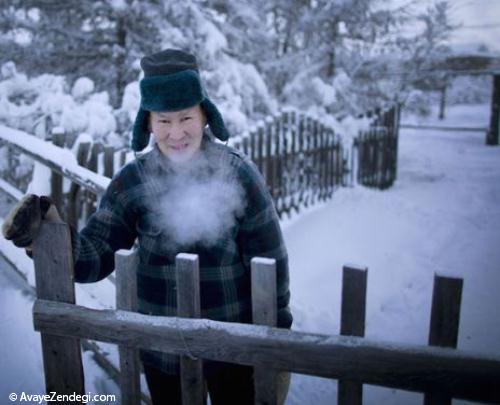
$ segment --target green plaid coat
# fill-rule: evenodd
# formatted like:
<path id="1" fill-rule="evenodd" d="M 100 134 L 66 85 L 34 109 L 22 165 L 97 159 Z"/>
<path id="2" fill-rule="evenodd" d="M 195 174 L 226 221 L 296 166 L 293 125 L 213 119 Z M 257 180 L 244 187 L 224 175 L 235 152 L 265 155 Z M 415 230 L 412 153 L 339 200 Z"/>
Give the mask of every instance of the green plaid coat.
<path id="1" fill-rule="evenodd" d="M 254 164 L 237 150 L 211 141 L 205 136 L 200 151 L 219 166 L 229 168 L 224 175 L 230 176 L 241 185 L 246 201 L 246 207 L 235 215 L 234 225 L 211 247 L 196 243 L 167 249 L 169 234 L 159 225 L 157 209 L 161 209 L 161 204 L 155 204 L 164 191 L 163 181 L 157 181 L 175 175 L 172 167 L 157 147 L 128 164 L 113 178 L 95 213 L 91 216 L 87 224 L 80 232 L 73 235 L 75 270 L 75 281 L 82 283 L 96 282 L 108 276 L 114 269 L 114 253 L 120 249 L 130 249 L 138 237 L 140 263 L 137 269 L 138 300 L 139 312 L 153 315 L 176 316 L 175 255 L 180 252 L 199 254 L 200 268 L 200 293 L 202 318 L 231 322 L 251 323 L 250 260 L 256 256 L 275 258 L 277 263 L 278 327 L 289 328 L 293 318 L 289 309 L 289 279 L 287 254 L 274 204 L 262 177 Z M 179 374 L 178 356 L 152 351 L 141 351 L 141 360 L 146 364 L 170 374 Z"/>

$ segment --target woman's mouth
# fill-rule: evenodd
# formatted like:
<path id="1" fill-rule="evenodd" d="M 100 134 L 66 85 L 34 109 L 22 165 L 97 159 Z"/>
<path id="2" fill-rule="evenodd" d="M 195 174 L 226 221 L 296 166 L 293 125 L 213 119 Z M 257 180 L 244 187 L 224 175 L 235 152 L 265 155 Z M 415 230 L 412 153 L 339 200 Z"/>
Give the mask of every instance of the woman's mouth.
<path id="1" fill-rule="evenodd" d="M 170 145 L 170 148 L 177 151 L 181 151 L 187 148 L 189 144 L 187 143 L 184 143 L 180 144 Z"/>

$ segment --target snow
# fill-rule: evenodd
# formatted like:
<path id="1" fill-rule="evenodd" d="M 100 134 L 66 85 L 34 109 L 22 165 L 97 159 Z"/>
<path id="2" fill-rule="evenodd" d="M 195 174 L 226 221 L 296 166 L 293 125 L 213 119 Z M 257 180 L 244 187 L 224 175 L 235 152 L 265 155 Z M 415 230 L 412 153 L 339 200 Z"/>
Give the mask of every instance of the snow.
<path id="1" fill-rule="evenodd" d="M 382 192 L 359 186 L 337 190 L 332 200 L 317 205 L 282 223 L 290 260 L 291 304 L 295 319 L 293 329 L 312 333 L 339 334 L 342 266 L 349 263 L 368 268 L 366 335 L 369 340 L 426 345 L 428 337 L 433 280 L 435 273 L 464 279 L 458 349 L 475 351 L 489 356 L 500 355 L 500 323 L 495 321 L 499 300 L 497 290 L 500 283 L 500 233 L 500 148 L 485 146 L 485 132 L 461 131 L 417 130 L 405 128 L 401 130 L 397 181 L 393 187 Z M 2 352 L 1 370 L 8 370 L 11 377 L 3 379 L 0 396 L 21 389 L 43 393 L 42 369 L 38 336 L 32 329 L 30 300 L 2 278 L 6 272 L 0 273 L 2 309 L 0 313 Z M 336 403 L 337 383 L 331 380 L 293 374 L 287 405 L 314 403 L 318 405 Z M 488 127 L 489 105 L 450 107 L 442 126 Z M 421 404 L 423 395 L 364 385 L 364 404 Z M 95 299 L 105 297 L 111 302 L 109 287 L 101 283 L 88 285 L 91 296 L 77 298 L 80 304 L 101 307 L 107 303 L 96 304 Z M 99 370 L 86 370 L 87 381 L 98 379 Z M 438 120 L 432 117 L 419 123 L 428 124 Z M 7 242 L 0 239 L 0 250 L 4 251 Z M 414 117 L 404 116 L 404 122 L 413 122 Z M 103 388 L 99 393 L 112 393 Z"/>
<path id="2" fill-rule="evenodd" d="M 43 362 L 41 348 L 40 333 L 33 331 L 32 314 L 33 300 L 29 292 L 24 286 L 17 275 L 7 268 L 9 266 L 0 255 L 0 288 L 2 292 L 0 296 L 0 325 L 2 326 L 0 336 L 0 356 L 2 360 L 0 367 L 3 377 L 0 382 L 0 396 L 5 404 L 10 393 L 16 393 L 19 397 L 22 392 L 41 395 L 45 393 L 45 385 L 43 373 Z M 118 387 L 94 361 L 90 352 L 83 352 L 82 356 L 85 373 L 85 383 L 86 393 L 112 394 L 119 395 Z"/>
<path id="3" fill-rule="evenodd" d="M 51 162 L 55 166 L 59 167 L 64 173 L 71 173 L 86 181 L 91 186 L 98 189 L 105 190 L 109 184 L 110 179 L 96 174 L 85 168 L 78 165 L 75 157 L 70 150 L 60 148 L 50 143 L 34 137 L 24 132 L 0 125 L 0 138 L 27 151 L 32 155 L 37 156 Z"/>
<path id="4" fill-rule="evenodd" d="M 94 93 L 95 86 L 93 81 L 86 77 L 81 77 L 76 80 L 69 95 L 64 77 L 48 74 L 44 74 L 30 79 L 24 74 L 18 73 L 15 64 L 11 61 L 1 65 L 0 96 L 0 121 L 8 126 L 27 131 L 31 133 L 34 132 L 39 122 L 49 118 L 54 125 L 62 126 L 66 134 L 73 136 L 81 132 L 88 132 L 94 139 L 107 141 L 107 136 L 114 133 L 117 127 L 113 108 L 109 104 L 109 96 L 107 92 Z M 41 130 L 40 138 L 46 136 L 45 130 Z"/>
<path id="5" fill-rule="evenodd" d="M 71 94 L 76 101 L 83 101 L 88 98 L 93 91 L 95 86 L 93 81 L 86 77 L 79 77 L 75 82 L 71 90 Z"/>
<path id="6" fill-rule="evenodd" d="M 490 110 L 488 105 L 479 104 L 477 105 L 458 105 L 451 107 L 447 107 L 445 110 L 445 119 L 441 121 L 438 117 L 438 106 L 434 105 L 430 106 L 430 116 L 426 117 L 415 115 L 406 114 L 404 110 L 401 119 L 401 125 L 420 125 L 439 126 L 446 127 L 453 126 L 465 128 L 484 128 L 485 132 L 489 126 Z"/>
<path id="7" fill-rule="evenodd" d="M 366 337 L 370 339 L 417 344 L 427 344 L 434 273 L 464 278 L 458 348 L 479 351 L 487 355 L 500 354 L 500 324 L 494 321 L 499 303 L 497 288 L 500 282 L 499 266 L 500 262 L 500 209 L 500 147 L 485 147 L 485 134 L 481 132 L 451 132 L 402 130 L 399 149 L 398 179 L 392 188 L 384 192 L 360 187 L 339 190 L 330 202 L 314 207 L 308 212 L 284 223 L 285 240 L 290 256 L 292 307 L 295 318 L 294 329 L 334 334 L 339 332 L 342 266 L 351 262 L 368 267 Z M 336 402 L 336 383 L 323 379 L 294 375 L 288 400 L 289 404 L 330 404 Z M 422 403 L 422 395 L 364 386 L 365 403 L 372 404 Z M 442 125 L 457 125 L 486 126 L 488 105 L 450 108 L 451 121 L 445 121 Z"/>

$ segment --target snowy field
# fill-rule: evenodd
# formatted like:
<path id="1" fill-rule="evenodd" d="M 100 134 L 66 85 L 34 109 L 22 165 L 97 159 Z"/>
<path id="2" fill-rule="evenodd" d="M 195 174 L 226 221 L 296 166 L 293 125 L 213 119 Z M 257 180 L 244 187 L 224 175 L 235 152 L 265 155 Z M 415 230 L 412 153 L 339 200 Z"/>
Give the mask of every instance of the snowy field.
<path id="1" fill-rule="evenodd" d="M 400 138 L 398 180 L 392 188 L 383 192 L 359 187 L 339 190 L 331 201 L 317 206 L 283 223 L 285 237 L 290 256 L 292 308 L 295 317 L 294 330 L 334 334 L 339 333 L 341 273 L 343 264 L 352 263 L 368 267 L 366 338 L 403 343 L 427 344 L 433 279 L 435 273 L 464 278 L 461 319 L 458 343 L 459 348 L 500 356 L 500 322 L 496 321 L 496 314 L 500 301 L 497 292 L 500 279 L 500 147 L 484 146 L 485 134 L 478 132 L 423 131 L 403 129 Z M 0 402 L 4 403 L 10 392 L 44 393 L 39 336 L 32 330 L 31 313 L 31 299 L 14 277 L 0 270 L 0 353 L 1 363 Z M 337 386 L 333 380 L 294 375 L 287 405 L 336 404 Z M 487 127 L 489 114 L 489 106 L 454 107 L 443 125 L 453 126 Z M 374 387 L 364 386 L 365 404 L 422 404 L 422 395 Z M 86 360 L 87 391 L 112 394 L 116 388 Z M 4 198 L 0 212 L 3 216 L 10 204 Z M 3 271 L 8 265 L 0 262 Z"/>
<path id="2" fill-rule="evenodd" d="M 342 265 L 352 263 L 368 267 L 366 338 L 426 345 L 428 337 L 434 273 L 464 278 L 458 348 L 500 355 L 500 322 L 496 321 L 500 299 L 497 292 L 500 282 L 500 147 L 485 147 L 485 133 L 405 130 L 401 131 L 397 183 L 388 191 L 377 191 L 361 187 L 340 190 L 331 201 L 285 224 L 285 235 L 290 254 L 292 303 L 295 317 L 294 329 L 334 334 L 340 331 L 340 302 Z M 294 375 L 288 403 L 295 405 L 307 403 L 331 404 L 336 402 L 336 383 L 328 380 Z M 453 107 L 443 126 L 487 127 L 489 115 L 488 106 Z M 364 386 L 365 404 L 422 404 L 422 395 Z"/>

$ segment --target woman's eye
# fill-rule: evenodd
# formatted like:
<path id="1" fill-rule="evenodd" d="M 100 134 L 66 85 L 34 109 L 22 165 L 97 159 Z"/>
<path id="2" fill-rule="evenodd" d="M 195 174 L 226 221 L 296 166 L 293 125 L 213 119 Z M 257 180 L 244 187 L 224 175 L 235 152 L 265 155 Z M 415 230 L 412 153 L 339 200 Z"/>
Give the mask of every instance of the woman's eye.
<path id="1" fill-rule="evenodd" d="M 159 120 L 158 122 L 162 124 L 167 124 L 171 122 L 168 120 Z"/>
<path id="2" fill-rule="evenodd" d="M 182 121 L 186 121 L 191 119 L 193 117 L 191 117 L 187 116 L 189 117 L 184 117 L 183 116 Z"/>

